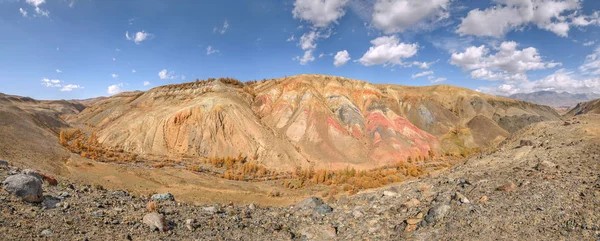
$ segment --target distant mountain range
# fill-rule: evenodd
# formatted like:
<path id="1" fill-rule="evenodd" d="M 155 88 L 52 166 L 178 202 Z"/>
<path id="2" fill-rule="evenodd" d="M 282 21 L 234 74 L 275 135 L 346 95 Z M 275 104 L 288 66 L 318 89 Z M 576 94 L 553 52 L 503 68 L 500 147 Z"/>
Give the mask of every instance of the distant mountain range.
<path id="1" fill-rule="evenodd" d="M 515 94 L 508 97 L 510 98 L 530 102 L 543 105 L 546 105 L 558 108 L 567 108 L 572 107 L 582 102 L 586 102 L 600 98 L 600 94 L 590 93 L 578 94 L 574 94 L 566 92 L 544 91 L 538 91 L 540 92 L 527 93 L 523 93 Z"/>

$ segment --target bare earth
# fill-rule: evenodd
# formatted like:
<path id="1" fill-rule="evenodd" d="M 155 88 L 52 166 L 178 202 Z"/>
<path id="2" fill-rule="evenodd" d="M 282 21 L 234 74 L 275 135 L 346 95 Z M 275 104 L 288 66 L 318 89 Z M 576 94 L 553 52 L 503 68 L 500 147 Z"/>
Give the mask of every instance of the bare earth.
<path id="1" fill-rule="evenodd" d="M 301 211 L 294 208 L 244 205 L 236 202 L 200 206 L 169 201 L 158 202 L 159 208 L 170 228 L 168 232 L 154 232 L 142 222 L 148 197 L 75 184 L 69 187 L 70 180 L 62 179 L 57 187 L 45 186 L 46 198 L 60 197 L 62 192 L 70 194 L 59 203 L 69 203 L 68 208 L 61 204 L 56 208 L 24 203 L 2 191 L 0 195 L 0 230 L 6 239 L 97 240 L 116 239 L 153 240 L 364 240 L 595 240 L 600 237 L 599 167 L 600 153 L 600 115 L 585 115 L 569 121 L 569 126 L 562 122 L 540 123 L 519 131 L 491 153 L 472 158 L 450 169 L 411 181 L 394 184 L 378 190 L 370 190 L 350 197 L 340 196 L 328 202 L 332 208 L 332 212 L 309 208 Z M 68 164 L 69 168 L 88 168 L 107 171 L 103 174 L 94 174 L 94 170 L 85 170 L 91 174 L 80 181 L 103 178 L 108 183 L 127 183 L 129 179 L 120 179 L 119 174 L 134 174 L 132 180 L 142 180 L 147 173 L 117 168 L 103 169 L 102 165 L 87 167 L 83 163 Z M 9 167 L 1 167 L 0 179 L 17 169 Z M 196 220 L 192 228 L 186 228 L 186 219 Z M 531 141 L 531 145 L 521 146 L 521 140 Z M 171 172 L 174 178 L 188 177 L 184 174 L 175 174 Z M 165 174 L 171 170 L 160 170 Z"/>

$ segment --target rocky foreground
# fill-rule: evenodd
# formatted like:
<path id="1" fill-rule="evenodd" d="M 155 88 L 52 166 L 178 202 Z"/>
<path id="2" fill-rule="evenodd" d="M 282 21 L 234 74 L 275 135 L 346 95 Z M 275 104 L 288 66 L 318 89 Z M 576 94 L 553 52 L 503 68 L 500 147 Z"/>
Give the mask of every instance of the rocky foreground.
<path id="1" fill-rule="evenodd" d="M 351 196 L 339 196 L 327 203 L 317 198 L 309 198 L 292 207 L 263 207 L 256 205 L 238 205 L 231 203 L 200 206 L 177 202 L 177 197 L 167 194 L 148 196 L 135 196 L 123 190 L 106 190 L 100 186 L 91 186 L 71 183 L 67 180 L 60 180 L 54 185 L 52 178 L 43 176 L 38 172 L 11 167 L 9 162 L 0 162 L 0 180 L 5 180 L 0 195 L 0 232 L 4 240 L 42 239 L 55 240 L 402 240 L 593 240 L 600 238 L 600 116 L 589 116 L 563 122 L 548 122 L 525 128 L 491 153 L 468 159 L 465 163 L 432 175 Z"/>

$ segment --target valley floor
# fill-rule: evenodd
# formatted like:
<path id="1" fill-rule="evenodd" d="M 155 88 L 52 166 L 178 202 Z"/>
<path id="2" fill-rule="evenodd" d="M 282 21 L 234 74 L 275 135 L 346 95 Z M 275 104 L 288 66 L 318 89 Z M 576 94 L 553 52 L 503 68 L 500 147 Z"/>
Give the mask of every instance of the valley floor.
<path id="1" fill-rule="evenodd" d="M 292 198 L 269 202 L 261 201 L 267 190 L 249 186 L 233 188 L 229 185 L 246 185 L 217 179 L 189 179 L 194 174 L 172 169 L 147 170 L 143 171 L 127 167 L 110 167 L 100 163 L 88 163 L 83 160 L 71 159 L 66 164 L 71 174 L 69 178 L 60 180 L 58 186 L 44 186 L 46 200 L 43 205 L 25 203 L 4 191 L 0 191 L 0 232 L 5 240 L 39 239 L 62 240 L 112 240 L 119 239 L 144 240 L 391 240 L 597 240 L 600 235 L 600 115 L 588 115 L 564 122 L 552 122 L 540 123 L 521 130 L 506 141 L 494 152 L 470 158 L 463 163 L 446 170 L 406 182 L 393 184 L 377 190 L 369 190 L 350 197 L 339 196 L 322 206 L 312 201 L 293 206 L 302 196 L 316 190 L 309 190 Z M 117 190 L 122 188 L 174 193 L 176 201 L 183 200 L 188 202 L 162 201 L 157 203 L 159 213 L 163 214 L 170 231 L 164 232 L 153 231 L 141 220 L 149 212 L 146 207 L 151 200 L 149 196 Z M 4 180 L 8 175 L 19 172 L 18 168 L 0 165 L 0 179 Z M 223 194 L 232 189 L 236 190 L 221 196 L 205 196 L 212 188 Z M 108 191 L 98 185 L 81 185 L 81 183 L 98 183 L 100 179 Z M 177 183 L 167 188 L 161 188 L 161 183 Z M 195 198 L 200 205 L 192 204 Z"/>

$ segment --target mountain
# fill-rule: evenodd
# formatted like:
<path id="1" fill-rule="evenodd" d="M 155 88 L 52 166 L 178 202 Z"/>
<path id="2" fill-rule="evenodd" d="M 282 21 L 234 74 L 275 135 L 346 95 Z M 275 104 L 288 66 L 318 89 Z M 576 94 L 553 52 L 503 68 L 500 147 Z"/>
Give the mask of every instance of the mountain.
<path id="1" fill-rule="evenodd" d="M 489 95 L 466 89 L 444 85 L 424 87 L 381 85 L 339 77 L 320 75 L 300 75 L 245 84 L 232 79 L 213 79 L 182 84 L 162 86 L 143 92 L 124 93 L 98 101 L 78 114 L 70 116 L 67 120 L 74 126 L 92 126 L 97 133 L 99 142 L 108 147 L 120 149 L 146 157 L 188 158 L 245 156 L 271 168 L 290 170 L 298 166 L 337 169 L 347 167 L 370 168 L 413 158 L 445 154 L 462 155 L 503 140 L 510 134 L 529 124 L 549 120 L 559 120 L 560 116 L 550 107 Z"/>
<path id="2" fill-rule="evenodd" d="M 575 116 L 585 114 L 600 114 L 600 99 L 598 99 L 591 101 L 587 102 L 579 103 L 568 111 L 567 116 Z"/>
<path id="3" fill-rule="evenodd" d="M 30 98 L 3 94 L 0 93 L 0 158 L 8 159 L 23 165 L 28 165 L 56 173 L 60 172 L 60 163 L 68 157 L 70 153 L 63 148 L 57 141 L 58 135 L 62 128 L 69 128 L 71 125 L 63 120 L 67 115 L 77 114 L 86 107 L 78 103 L 63 100 L 55 101 L 41 101 Z"/>
<path id="4" fill-rule="evenodd" d="M 558 108 L 569 108 L 574 106 L 581 102 L 585 102 L 600 98 L 600 94 L 590 93 L 578 94 L 574 94 L 566 92 L 542 91 L 537 92 L 529 93 L 522 93 L 516 94 L 509 96 L 509 98 L 526 101 L 538 104 L 551 106 Z"/>

